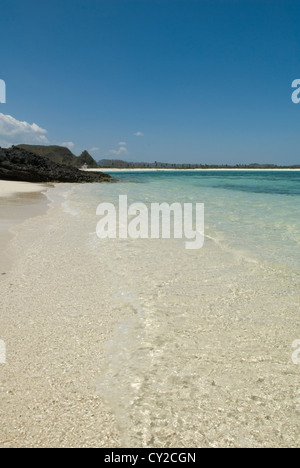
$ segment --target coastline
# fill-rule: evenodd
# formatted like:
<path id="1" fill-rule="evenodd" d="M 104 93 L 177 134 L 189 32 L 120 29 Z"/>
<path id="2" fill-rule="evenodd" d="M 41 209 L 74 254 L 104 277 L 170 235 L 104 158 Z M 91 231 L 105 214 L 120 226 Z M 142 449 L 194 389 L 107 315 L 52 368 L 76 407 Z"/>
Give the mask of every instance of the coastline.
<path id="1" fill-rule="evenodd" d="M 199 172 L 220 171 L 224 171 L 231 172 L 229 171 L 252 172 L 262 172 L 260 171 L 267 172 L 296 172 L 300 171 L 300 169 L 286 169 L 288 168 L 282 169 L 278 168 L 274 169 L 248 169 L 230 168 L 232 169 L 224 168 L 225 169 L 218 168 L 198 169 L 200 168 L 192 169 L 175 169 L 153 168 L 100 168 L 98 169 L 80 169 L 84 172 L 101 172 L 105 173 L 118 172 L 172 172 L 176 173 L 181 172 Z"/>

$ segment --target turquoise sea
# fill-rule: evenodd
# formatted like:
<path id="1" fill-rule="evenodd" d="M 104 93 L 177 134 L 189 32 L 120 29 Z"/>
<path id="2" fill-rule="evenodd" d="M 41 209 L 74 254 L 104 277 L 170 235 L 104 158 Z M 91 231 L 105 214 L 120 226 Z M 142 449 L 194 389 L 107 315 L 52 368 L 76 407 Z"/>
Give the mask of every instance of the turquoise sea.
<path id="1" fill-rule="evenodd" d="M 121 183 L 110 187 L 100 188 L 100 193 L 105 192 L 105 196 L 114 198 L 115 194 L 128 194 L 129 202 L 188 202 L 205 204 L 205 213 L 206 235 L 210 236 L 223 245 L 237 250 L 258 260 L 299 268 L 300 264 L 300 171 L 174 171 L 158 172 L 125 172 L 111 173 L 112 176 L 119 179 Z"/>

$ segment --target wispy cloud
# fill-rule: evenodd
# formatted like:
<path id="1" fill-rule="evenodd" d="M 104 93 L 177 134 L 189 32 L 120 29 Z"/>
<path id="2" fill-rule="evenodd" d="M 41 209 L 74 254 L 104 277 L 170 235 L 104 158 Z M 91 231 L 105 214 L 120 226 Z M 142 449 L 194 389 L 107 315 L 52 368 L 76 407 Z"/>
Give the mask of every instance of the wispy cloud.
<path id="1" fill-rule="evenodd" d="M 118 149 L 110 150 L 109 153 L 115 155 L 127 154 L 128 152 L 126 145 L 126 142 L 119 142 L 119 147 Z"/>
<path id="2" fill-rule="evenodd" d="M 93 147 L 88 150 L 90 151 L 88 152 L 93 153 L 97 152 L 101 149 L 97 147 Z"/>
<path id="3" fill-rule="evenodd" d="M 110 153 L 115 155 L 119 155 L 123 153 L 126 154 L 128 152 L 126 147 L 121 147 L 117 150 L 110 150 Z"/>
<path id="4" fill-rule="evenodd" d="M 47 130 L 40 127 L 35 123 L 31 124 L 25 121 L 20 121 L 11 116 L 0 113 L 0 146 L 7 147 L 16 144 L 24 143 L 29 144 L 48 144 L 49 142 L 46 136 Z"/>
<path id="5" fill-rule="evenodd" d="M 135 133 L 134 132 L 134 136 L 140 137 L 144 136 L 144 133 L 143 133 L 139 131 Z"/>

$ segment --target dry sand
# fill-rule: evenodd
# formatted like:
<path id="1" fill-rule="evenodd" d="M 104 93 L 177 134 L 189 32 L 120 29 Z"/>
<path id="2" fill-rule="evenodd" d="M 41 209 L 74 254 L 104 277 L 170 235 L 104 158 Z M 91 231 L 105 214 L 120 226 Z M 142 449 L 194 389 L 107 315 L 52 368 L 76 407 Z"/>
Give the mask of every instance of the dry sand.
<path id="1" fill-rule="evenodd" d="M 19 193 L 35 193 L 45 191 L 45 186 L 40 184 L 36 184 L 24 182 L 6 181 L 0 180 L 0 197 L 9 197 Z"/>

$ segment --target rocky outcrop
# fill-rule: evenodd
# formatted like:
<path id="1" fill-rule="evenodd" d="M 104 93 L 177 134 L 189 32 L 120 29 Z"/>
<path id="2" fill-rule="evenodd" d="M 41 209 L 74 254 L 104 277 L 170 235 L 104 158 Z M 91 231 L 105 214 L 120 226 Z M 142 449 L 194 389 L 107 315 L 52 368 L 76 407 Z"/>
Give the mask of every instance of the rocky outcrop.
<path id="1" fill-rule="evenodd" d="M 77 165 L 75 163 L 77 158 L 68 148 L 59 146 L 32 145 L 23 144 L 18 146 L 26 151 L 30 152 L 39 156 L 47 158 L 56 163 L 61 164 L 75 166 Z"/>
<path id="2" fill-rule="evenodd" d="M 78 157 L 73 154 L 68 148 L 60 146 L 26 145 L 22 144 L 23 145 L 18 145 L 18 147 L 35 154 L 39 156 L 47 158 L 56 163 L 60 164 L 69 165 L 74 167 L 81 168 L 85 164 L 87 164 L 89 168 L 98 168 L 99 166 L 89 153 L 85 151 Z"/>
<path id="3" fill-rule="evenodd" d="M 99 168 L 98 164 L 95 161 L 90 154 L 86 151 L 85 151 L 77 158 L 76 159 L 76 164 L 79 168 L 85 165 L 85 164 L 90 168 Z"/>
<path id="4" fill-rule="evenodd" d="M 20 147 L 13 147 L 8 149 L 4 149 L 0 148 L 0 179 L 7 180 L 45 183 L 46 182 L 82 183 L 101 182 L 111 180 L 110 176 L 101 172 L 97 173 L 84 172 L 74 167 L 56 163 L 45 157 L 39 156 Z"/>

